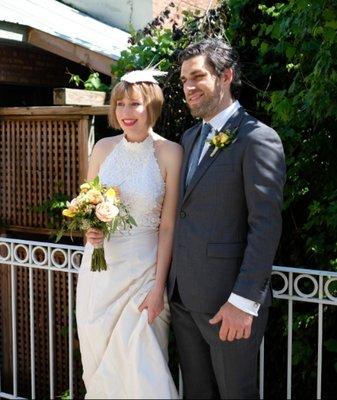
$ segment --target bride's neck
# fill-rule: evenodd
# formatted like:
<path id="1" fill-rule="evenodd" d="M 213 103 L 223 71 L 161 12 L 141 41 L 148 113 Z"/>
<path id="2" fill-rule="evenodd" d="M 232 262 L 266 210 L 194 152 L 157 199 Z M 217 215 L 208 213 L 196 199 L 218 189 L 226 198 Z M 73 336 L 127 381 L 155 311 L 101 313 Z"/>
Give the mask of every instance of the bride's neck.
<path id="1" fill-rule="evenodd" d="M 147 131 L 143 132 L 132 133 L 128 132 L 124 132 L 124 135 L 127 141 L 130 142 L 141 142 L 143 141 L 151 134 L 152 130 L 150 127 Z"/>

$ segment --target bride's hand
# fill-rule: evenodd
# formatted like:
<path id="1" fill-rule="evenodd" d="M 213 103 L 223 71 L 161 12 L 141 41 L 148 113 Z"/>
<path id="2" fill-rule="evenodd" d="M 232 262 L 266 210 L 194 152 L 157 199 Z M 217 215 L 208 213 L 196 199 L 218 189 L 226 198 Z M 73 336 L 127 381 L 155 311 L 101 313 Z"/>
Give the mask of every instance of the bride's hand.
<path id="1" fill-rule="evenodd" d="M 143 302 L 142 303 L 139 307 L 139 311 L 141 312 L 145 309 L 149 310 L 148 311 L 148 320 L 149 324 L 152 324 L 156 317 L 161 313 L 164 308 L 164 290 L 153 288 L 147 295 Z"/>
<path id="2" fill-rule="evenodd" d="M 103 232 L 100 230 L 91 228 L 87 230 L 85 234 L 88 241 L 90 243 L 94 246 L 99 246 L 103 244 L 104 238 Z"/>

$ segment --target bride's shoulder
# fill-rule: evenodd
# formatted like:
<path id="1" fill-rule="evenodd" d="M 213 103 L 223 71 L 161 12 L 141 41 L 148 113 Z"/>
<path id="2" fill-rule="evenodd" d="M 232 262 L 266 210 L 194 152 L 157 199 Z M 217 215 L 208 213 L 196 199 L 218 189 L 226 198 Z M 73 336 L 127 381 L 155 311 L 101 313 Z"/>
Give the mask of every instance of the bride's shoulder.
<path id="1" fill-rule="evenodd" d="M 155 149 L 158 159 L 164 163 L 164 165 L 169 166 L 175 164 L 180 164 L 182 157 L 183 149 L 182 151 L 182 146 L 177 143 L 167 139 L 155 133 L 153 137 L 154 139 Z"/>
<path id="2" fill-rule="evenodd" d="M 103 138 L 96 142 L 95 147 L 96 148 L 99 150 L 104 150 L 104 149 L 113 147 L 121 140 L 123 135 L 121 133 L 120 135 L 112 136 Z"/>
<path id="3" fill-rule="evenodd" d="M 155 146 L 158 152 L 174 154 L 178 154 L 182 152 L 182 146 L 175 142 L 167 139 L 163 137 L 156 133 L 154 133 L 153 136 Z"/>
<path id="4" fill-rule="evenodd" d="M 114 148 L 118 142 L 122 139 L 123 134 L 118 135 L 104 138 L 103 138 L 96 142 L 93 149 L 93 154 L 92 152 L 93 157 L 98 158 L 101 160 L 105 158 Z"/>

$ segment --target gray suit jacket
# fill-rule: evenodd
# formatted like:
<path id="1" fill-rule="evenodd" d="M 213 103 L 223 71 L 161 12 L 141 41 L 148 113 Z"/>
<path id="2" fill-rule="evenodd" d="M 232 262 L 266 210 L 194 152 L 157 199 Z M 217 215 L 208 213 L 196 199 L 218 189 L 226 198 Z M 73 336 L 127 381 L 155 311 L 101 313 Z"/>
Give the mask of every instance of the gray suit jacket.
<path id="1" fill-rule="evenodd" d="M 226 148 L 220 150 L 211 158 L 211 147 L 201 161 L 186 191 L 184 187 L 188 161 L 194 143 L 201 128 L 201 123 L 184 132 L 182 143 L 184 150 L 184 160 L 182 166 L 180 196 L 175 230 L 172 263 L 168 283 L 168 293 L 170 299 L 176 281 L 182 301 L 189 310 L 207 313 L 215 313 L 227 300 L 231 292 L 268 306 L 271 302 L 270 281 L 271 269 L 281 232 L 281 221 L 282 195 L 285 178 L 285 167 L 283 147 L 280 139 L 276 132 L 248 114 L 240 107 L 222 128 L 237 133 L 236 139 Z"/>

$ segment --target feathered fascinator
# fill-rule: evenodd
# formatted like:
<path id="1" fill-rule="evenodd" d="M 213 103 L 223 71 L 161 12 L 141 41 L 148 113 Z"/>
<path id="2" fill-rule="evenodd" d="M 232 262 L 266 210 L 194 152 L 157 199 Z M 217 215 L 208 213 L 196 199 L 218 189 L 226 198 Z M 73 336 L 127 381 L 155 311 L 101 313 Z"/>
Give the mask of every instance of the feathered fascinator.
<path id="1" fill-rule="evenodd" d="M 155 78 L 155 76 L 164 76 L 168 73 L 167 72 L 161 71 L 154 68 L 145 68 L 147 69 L 131 71 L 127 73 L 121 77 L 121 81 L 125 81 L 129 83 L 133 83 L 146 82 L 158 84 L 158 82 Z"/>

